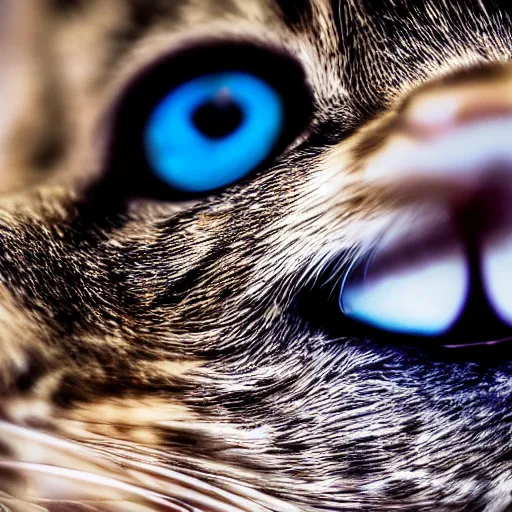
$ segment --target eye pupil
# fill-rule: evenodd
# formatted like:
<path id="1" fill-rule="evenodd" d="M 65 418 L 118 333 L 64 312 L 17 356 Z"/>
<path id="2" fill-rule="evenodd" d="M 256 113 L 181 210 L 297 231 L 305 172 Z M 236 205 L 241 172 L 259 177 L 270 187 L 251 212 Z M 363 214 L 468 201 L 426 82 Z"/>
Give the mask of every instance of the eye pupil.
<path id="1" fill-rule="evenodd" d="M 222 139 L 232 134 L 239 128 L 243 121 L 244 115 L 242 110 L 238 104 L 233 101 L 229 92 L 225 90 L 221 90 L 216 97 L 198 107 L 193 114 L 193 121 L 196 128 L 207 137 L 213 139 Z"/>

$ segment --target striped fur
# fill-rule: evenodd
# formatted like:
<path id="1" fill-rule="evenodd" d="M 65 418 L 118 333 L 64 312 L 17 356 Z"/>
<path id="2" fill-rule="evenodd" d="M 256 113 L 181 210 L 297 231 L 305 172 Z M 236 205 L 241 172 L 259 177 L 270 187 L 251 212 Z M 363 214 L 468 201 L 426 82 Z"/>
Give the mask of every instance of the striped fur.
<path id="1" fill-rule="evenodd" d="M 441 353 L 350 336 L 316 289 L 331 277 L 331 264 L 345 264 L 374 242 L 379 233 L 404 213 L 361 184 L 360 169 L 393 133 L 391 119 L 415 88 L 465 68 L 509 61 L 512 50 L 512 8 L 503 0 L 297 0 L 35 0 L 21 9 L 17 0 L 3 0 L 23 29 L 11 43 L 20 62 L 19 103 L 10 115 L 8 133 L 2 137 L 0 228 L 0 510 L 17 511 L 189 511 L 376 511 L 512 511 L 512 364 L 506 355 L 449 360 Z M 123 194 L 105 164 L 112 109 L 136 74 L 178 47 L 214 40 L 263 45 L 284 53 L 303 69 L 314 99 L 310 126 L 263 172 L 214 196 L 184 204 Z"/>

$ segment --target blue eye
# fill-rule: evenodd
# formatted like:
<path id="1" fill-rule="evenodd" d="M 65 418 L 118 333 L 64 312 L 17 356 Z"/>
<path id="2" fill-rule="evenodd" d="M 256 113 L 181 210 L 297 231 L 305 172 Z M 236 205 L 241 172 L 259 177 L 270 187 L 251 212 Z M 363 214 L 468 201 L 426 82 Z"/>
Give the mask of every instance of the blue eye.
<path id="1" fill-rule="evenodd" d="M 176 88 L 159 103 L 151 114 L 145 128 L 144 140 L 147 158 L 151 167 L 158 177 L 172 187 L 187 193 L 201 193 L 227 186 L 243 178 L 266 159 L 274 149 L 283 130 L 284 118 L 284 109 L 280 95 L 268 84 L 255 76 L 242 72 L 224 72 L 203 76 L 192 80 Z"/>

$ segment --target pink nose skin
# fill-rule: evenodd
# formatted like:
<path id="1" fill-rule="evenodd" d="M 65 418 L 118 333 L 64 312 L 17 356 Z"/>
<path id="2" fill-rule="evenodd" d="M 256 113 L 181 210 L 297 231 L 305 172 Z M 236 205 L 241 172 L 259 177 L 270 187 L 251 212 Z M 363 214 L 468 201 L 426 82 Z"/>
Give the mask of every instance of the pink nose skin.
<path id="1" fill-rule="evenodd" d="M 365 165 L 363 179 L 370 187 L 387 192 L 409 206 L 408 212 L 420 212 L 422 206 L 429 205 L 431 219 L 418 221 L 422 214 L 413 214 L 399 226 L 393 226 L 391 235 L 386 232 L 363 267 L 356 265 L 346 277 L 340 303 L 346 315 L 381 330 L 410 335 L 437 338 L 447 336 L 454 331 L 472 334 L 472 328 L 459 328 L 461 323 L 474 323 L 477 339 L 455 339 L 454 346 L 477 342 L 490 344 L 512 338 L 512 80 L 504 73 L 500 79 L 440 86 L 421 92 L 398 113 L 399 128 Z"/>
<path id="2" fill-rule="evenodd" d="M 409 113 L 409 123 L 425 135 L 434 144 L 428 151 L 428 141 L 424 149 L 431 154 L 431 165 L 428 158 L 418 167 L 419 171 L 438 183 L 458 202 L 464 203 L 463 207 L 476 212 L 479 218 L 475 219 L 480 226 L 474 226 L 473 235 L 479 244 L 480 272 L 487 297 L 499 317 L 508 324 L 512 324 L 512 86 L 508 82 L 497 85 L 475 85 L 421 99 L 412 104 Z M 470 235 L 472 226 L 465 226 Z"/>
<path id="3" fill-rule="evenodd" d="M 408 105 L 405 113 L 407 129 L 415 131 L 427 137 L 434 137 L 458 126 L 465 124 L 497 117 L 505 117 L 512 114 L 512 83 L 504 82 L 497 84 L 480 84 L 464 85 L 456 87 L 446 88 L 421 95 L 412 100 Z"/>
<path id="4" fill-rule="evenodd" d="M 504 193 L 508 196 L 512 191 L 512 81 L 496 84 L 477 84 L 439 89 L 419 96 L 410 102 L 402 116 L 401 128 L 390 140 L 387 145 L 368 165 L 365 178 L 374 184 L 400 190 L 405 194 L 431 196 L 438 199 L 462 203 L 478 195 L 482 191 Z"/>

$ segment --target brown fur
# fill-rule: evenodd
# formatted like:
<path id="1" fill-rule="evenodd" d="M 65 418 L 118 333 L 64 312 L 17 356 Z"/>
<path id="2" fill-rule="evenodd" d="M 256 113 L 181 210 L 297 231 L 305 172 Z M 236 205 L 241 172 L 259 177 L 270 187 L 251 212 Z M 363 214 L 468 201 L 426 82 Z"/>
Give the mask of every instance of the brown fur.
<path id="1" fill-rule="evenodd" d="M 410 347 L 390 338 L 384 343 L 346 331 L 341 317 L 333 316 L 324 294 L 351 261 L 369 248 L 386 225 L 423 214 L 391 195 L 369 188 L 360 177 L 367 162 L 398 134 L 407 103 L 426 83 L 445 88 L 444 78 L 462 70 L 472 77 L 482 62 L 502 66 L 512 52 L 511 10 L 504 2 L 431 0 L 418 4 L 406 1 L 166 0 L 36 0 L 19 12 L 16 26 L 27 27 L 13 46 L 24 64 L 17 72 L 23 86 L 2 147 L 0 234 L 0 509 L 135 511 L 157 510 L 276 511 L 367 510 L 503 512 L 512 508 L 511 426 L 511 366 L 507 349 L 496 358 L 479 353 L 452 358 L 424 347 Z M 209 197 L 181 203 L 126 193 L 107 165 L 115 110 L 135 76 L 167 54 L 214 41 L 271 47 L 303 69 L 313 98 L 310 123 L 268 167 L 245 181 Z M 483 80 L 496 79 L 488 67 Z"/>

